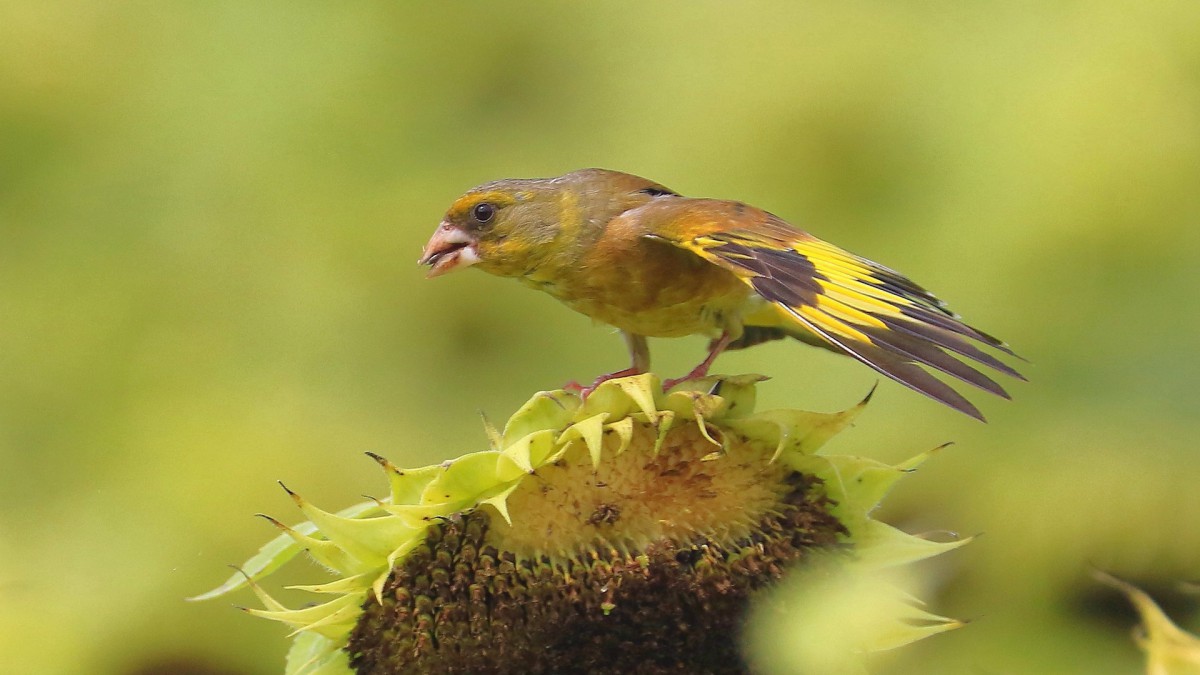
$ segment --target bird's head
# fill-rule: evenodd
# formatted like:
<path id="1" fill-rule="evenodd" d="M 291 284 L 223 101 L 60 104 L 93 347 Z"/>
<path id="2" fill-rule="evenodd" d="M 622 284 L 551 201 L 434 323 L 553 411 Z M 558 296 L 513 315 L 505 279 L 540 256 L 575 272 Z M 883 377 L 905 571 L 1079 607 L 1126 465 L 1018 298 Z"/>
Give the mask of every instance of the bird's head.
<path id="1" fill-rule="evenodd" d="M 547 180 L 504 180 L 478 186 L 455 200 L 424 249 L 418 263 L 430 266 L 429 277 L 435 277 L 455 269 L 478 265 L 487 271 L 503 274 L 501 267 L 518 267 L 533 247 L 553 236 L 552 227 L 557 215 L 555 191 Z"/>
<path id="2" fill-rule="evenodd" d="M 419 263 L 431 267 L 427 277 L 434 277 L 459 268 L 474 266 L 500 276 L 521 276 L 536 266 L 543 257 L 563 247 L 554 247 L 568 238 L 577 243 L 588 238 L 582 233 L 591 225 L 602 224 L 615 216 L 656 196 L 674 193 L 653 182 L 624 173 L 599 169 L 585 169 L 550 179 L 512 179 L 496 181 L 475 187 L 454 201 L 424 249 Z"/>

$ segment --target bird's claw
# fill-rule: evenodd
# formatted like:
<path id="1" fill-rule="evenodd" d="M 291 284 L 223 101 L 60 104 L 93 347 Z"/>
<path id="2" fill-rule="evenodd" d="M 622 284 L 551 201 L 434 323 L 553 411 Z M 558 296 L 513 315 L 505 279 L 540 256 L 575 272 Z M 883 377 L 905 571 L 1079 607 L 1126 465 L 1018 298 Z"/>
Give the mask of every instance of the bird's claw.
<path id="1" fill-rule="evenodd" d="M 664 393 L 668 392 L 674 387 L 683 382 L 687 381 L 689 378 L 685 376 L 683 377 L 664 380 L 662 384 L 662 389 Z"/>
<path id="2" fill-rule="evenodd" d="M 674 378 L 663 381 L 662 388 L 664 393 L 668 392 L 676 386 L 685 382 L 703 377 L 707 373 L 698 375 L 693 372 L 678 378 Z"/>
<path id="3" fill-rule="evenodd" d="M 685 382 L 702 378 L 707 376 L 713 359 L 711 357 L 683 376 L 678 378 L 668 379 L 663 382 L 663 388 L 664 394 L 676 386 Z"/>
<path id="4" fill-rule="evenodd" d="M 602 384 L 610 380 L 641 374 L 639 369 L 633 367 L 600 376 L 589 385 L 585 387 L 573 380 L 563 385 L 562 390 L 575 393 L 579 396 L 581 400 L 585 400 Z"/>

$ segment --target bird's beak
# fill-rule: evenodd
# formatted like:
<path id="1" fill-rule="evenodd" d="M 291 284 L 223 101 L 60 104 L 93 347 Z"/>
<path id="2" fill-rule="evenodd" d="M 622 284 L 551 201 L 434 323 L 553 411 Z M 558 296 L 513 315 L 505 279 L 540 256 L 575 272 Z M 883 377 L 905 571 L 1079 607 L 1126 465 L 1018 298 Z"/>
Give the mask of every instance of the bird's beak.
<path id="1" fill-rule="evenodd" d="M 431 266 L 426 278 L 433 278 L 457 268 L 470 266 L 479 261 L 476 239 L 462 229 L 443 221 L 424 248 L 419 264 Z"/>

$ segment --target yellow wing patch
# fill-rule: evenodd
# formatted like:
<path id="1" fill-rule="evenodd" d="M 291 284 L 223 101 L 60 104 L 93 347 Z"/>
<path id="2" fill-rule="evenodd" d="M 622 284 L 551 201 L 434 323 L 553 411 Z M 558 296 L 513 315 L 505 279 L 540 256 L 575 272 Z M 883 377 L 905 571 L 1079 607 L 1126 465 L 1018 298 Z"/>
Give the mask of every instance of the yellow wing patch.
<path id="1" fill-rule="evenodd" d="M 980 364 L 1022 379 L 1016 371 L 980 348 L 974 342 L 1011 354 L 1005 344 L 965 324 L 932 294 L 899 273 L 774 221 L 764 228 L 718 232 L 672 243 L 734 273 L 764 299 L 774 304 L 787 321 L 784 329 L 814 333 L 835 348 L 909 387 L 976 418 L 983 419 L 978 409 L 953 389 L 921 367 L 930 368 L 1007 399 L 1005 389 L 967 363 Z M 751 323 L 756 315 L 745 317 Z"/>

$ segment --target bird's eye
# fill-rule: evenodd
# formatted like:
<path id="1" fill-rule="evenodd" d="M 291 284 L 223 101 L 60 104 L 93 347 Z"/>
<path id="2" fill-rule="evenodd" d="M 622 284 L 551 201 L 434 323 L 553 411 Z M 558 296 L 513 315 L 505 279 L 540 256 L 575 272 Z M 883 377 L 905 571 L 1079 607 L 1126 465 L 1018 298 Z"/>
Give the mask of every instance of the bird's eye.
<path id="1" fill-rule="evenodd" d="M 475 206 L 472 211 L 473 218 L 480 223 L 487 223 L 494 217 L 496 209 L 494 205 L 484 202 Z"/>

